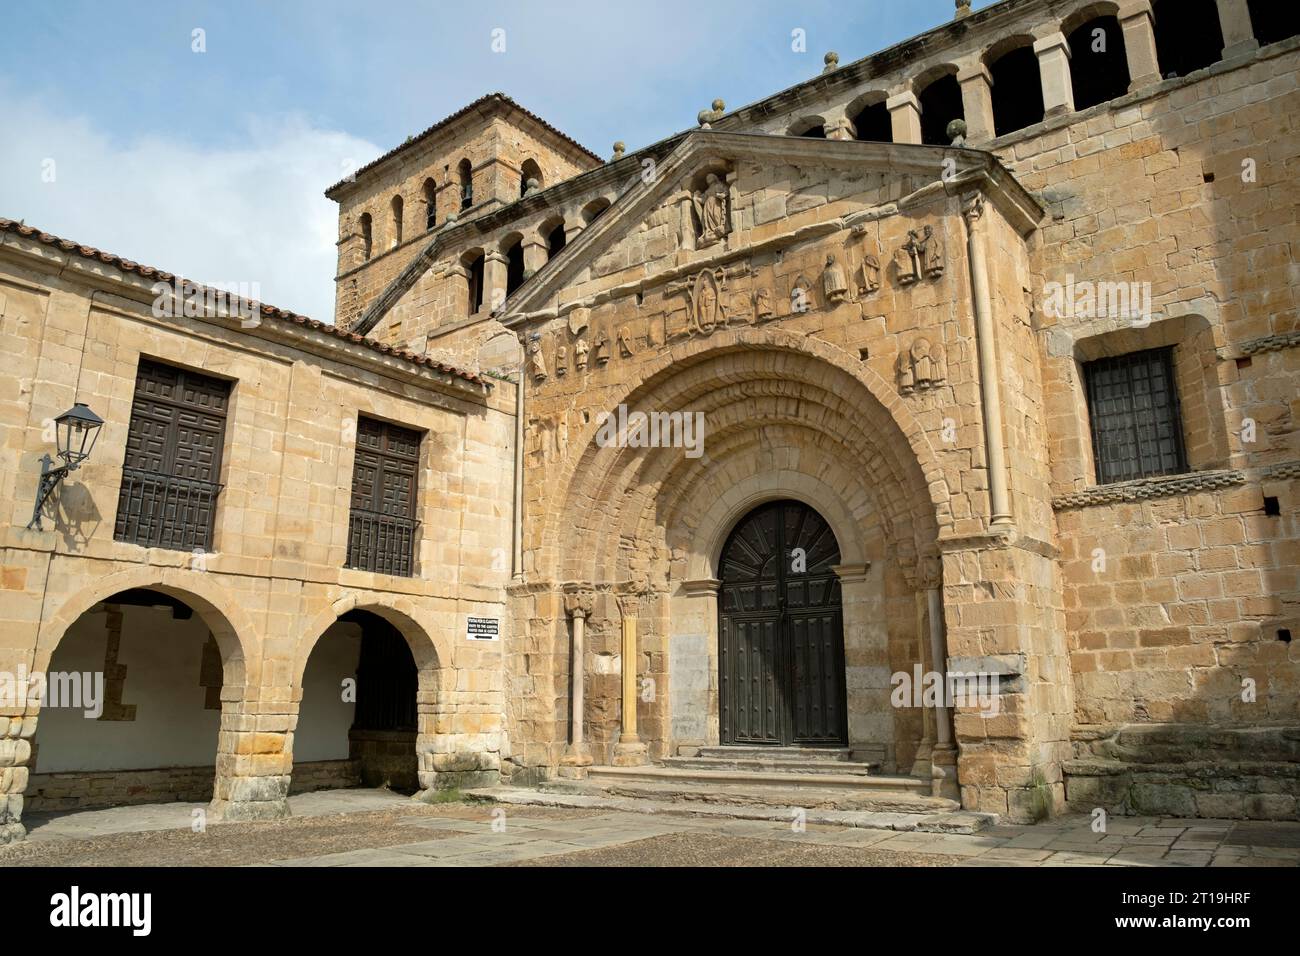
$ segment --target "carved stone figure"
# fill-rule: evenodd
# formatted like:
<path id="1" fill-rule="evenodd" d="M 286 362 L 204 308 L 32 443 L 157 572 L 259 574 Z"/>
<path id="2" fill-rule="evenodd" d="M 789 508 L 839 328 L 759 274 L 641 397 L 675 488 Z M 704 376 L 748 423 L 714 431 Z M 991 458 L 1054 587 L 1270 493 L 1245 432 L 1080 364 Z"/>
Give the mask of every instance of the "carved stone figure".
<path id="1" fill-rule="evenodd" d="M 567 373 L 568 357 L 568 348 L 562 345 L 558 347 L 556 357 L 556 375 L 563 376 Z"/>
<path id="2" fill-rule="evenodd" d="M 600 329 L 596 334 L 595 345 L 595 359 L 597 363 L 602 366 L 606 365 L 610 359 L 609 339 L 604 329 Z"/>
<path id="3" fill-rule="evenodd" d="M 729 233 L 728 210 L 728 188 L 716 174 L 709 173 L 704 188 L 692 196 L 692 201 L 699 224 L 699 243 L 701 247 L 710 245 L 724 238 Z"/>
<path id="4" fill-rule="evenodd" d="M 558 458 L 562 460 L 567 458 L 569 436 L 568 434 L 567 413 L 561 413 L 556 426 L 555 439 Z"/>
<path id="5" fill-rule="evenodd" d="M 771 318 L 774 313 L 772 302 L 770 289 L 763 287 L 757 289 L 754 294 L 754 300 L 755 314 L 757 321 L 762 321 L 766 319 Z"/>
<path id="6" fill-rule="evenodd" d="M 585 338 L 579 338 L 575 346 L 575 363 L 576 369 L 580 372 L 584 372 L 587 367 L 589 348 Z"/>
<path id="7" fill-rule="evenodd" d="M 860 295 L 869 295 L 879 290 L 880 286 L 880 273 L 881 269 L 879 261 L 875 255 L 867 253 L 864 257 L 859 273 L 859 284 L 858 291 Z"/>
<path id="8" fill-rule="evenodd" d="M 540 382 L 547 378 L 548 374 L 539 336 L 534 335 L 530 341 L 529 348 L 531 370 L 535 381 Z"/>
<path id="9" fill-rule="evenodd" d="M 710 334 L 717 325 L 720 317 L 721 305 L 719 284 L 716 276 L 708 270 L 703 270 L 697 276 L 688 294 L 688 301 L 690 308 L 690 324 L 692 332 L 697 332 L 704 335 Z"/>
<path id="10" fill-rule="evenodd" d="M 919 273 L 915 266 L 915 258 L 911 239 L 893 253 L 893 257 L 899 283 L 905 286 L 915 283 L 919 277 Z"/>
<path id="11" fill-rule="evenodd" d="M 944 273 L 944 266 L 942 241 L 934 232 L 932 226 L 926 225 L 923 231 L 923 237 L 920 243 L 920 255 L 925 273 L 929 278 L 938 278 Z"/>
<path id="12" fill-rule="evenodd" d="M 617 338 L 617 343 L 620 349 L 620 352 L 623 357 L 629 357 L 634 354 L 635 349 L 632 343 L 632 337 L 629 329 L 627 325 L 620 327 Z"/>
<path id="13" fill-rule="evenodd" d="M 900 393 L 906 395 L 914 392 L 937 387 L 945 383 L 947 374 L 945 351 L 941 345 L 934 345 L 925 336 L 918 336 L 907 350 L 899 354 L 896 367 Z"/>
<path id="14" fill-rule="evenodd" d="M 828 304 L 839 303 L 846 299 L 848 291 L 848 284 L 843 270 L 837 262 L 834 254 L 828 254 L 826 258 L 826 265 L 822 277 L 824 293 Z"/>

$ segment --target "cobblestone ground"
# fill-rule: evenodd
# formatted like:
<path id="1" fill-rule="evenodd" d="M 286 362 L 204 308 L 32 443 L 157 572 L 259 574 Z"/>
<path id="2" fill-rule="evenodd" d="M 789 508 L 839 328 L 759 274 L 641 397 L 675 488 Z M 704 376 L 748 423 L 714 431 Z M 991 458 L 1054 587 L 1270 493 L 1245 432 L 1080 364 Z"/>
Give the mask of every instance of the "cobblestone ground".
<path id="1" fill-rule="evenodd" d="M 306 795 L 292 799 L 295 816 L 282 821 L 210 824 L 203 833 L 190 830 L 192 804 L 175 804 L 33 817 L 29 841 L 0 849 L 0 866 L 200 866 L 204 865 L 359 866 L 1042 866 L 1073 865 L 1184 866 L 1300 866 L 1300 824 L 1112 817 L 1105 833 L 1093 833 L 1089 818 L 1068 818 L 1034 826 L 1002 826 L 971 835 L 906 832 L 812 825 L 797 833 L 788 822 L 704 818 L 583 809 L 456 803 L 428 806 L 380 791 L 358 790 Z"/>

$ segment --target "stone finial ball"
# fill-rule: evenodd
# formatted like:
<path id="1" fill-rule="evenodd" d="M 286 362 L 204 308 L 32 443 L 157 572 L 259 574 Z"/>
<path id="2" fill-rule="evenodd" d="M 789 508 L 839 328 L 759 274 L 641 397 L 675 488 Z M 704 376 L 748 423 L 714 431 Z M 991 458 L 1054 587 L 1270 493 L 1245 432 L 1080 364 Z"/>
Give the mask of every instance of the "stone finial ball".
<path id="1" fill-rule="evenodd" d="M 622 141 L 616 141 L 613 145 L 614 155 L 619 156 L 623 155 L 626 149 L 625 143 Z"/>
<path id="2" fill-rule="evenodd" d="M 959 118 L 951 121 L 946 128 L 946 133 L 949 138 L 953 140 L 960 138 L 964 139 L 967 133 L 967 125 L 964 119 Z"/>
<path id="3" fill-rule="evenodd" d="M 720 98 L 712 100 L 712 107 L 713 111 L 720 113 L 724 112 L 726 108 L 724 100 Z"/>
<path id="4" fill-rule="evenodd" d="M 697 122 L 702 126 L 708 123 L 709 116 L 710 114 L 708 110 L 701 110 L 697 115 Z"/>
<path id="5" fill-rule="evenodd" d="M 833 68 L 838 65 L 839 57 L 837 53 L 832 51 L 825 54 L 824 58 L 824 62 L 827 67 Z"/>

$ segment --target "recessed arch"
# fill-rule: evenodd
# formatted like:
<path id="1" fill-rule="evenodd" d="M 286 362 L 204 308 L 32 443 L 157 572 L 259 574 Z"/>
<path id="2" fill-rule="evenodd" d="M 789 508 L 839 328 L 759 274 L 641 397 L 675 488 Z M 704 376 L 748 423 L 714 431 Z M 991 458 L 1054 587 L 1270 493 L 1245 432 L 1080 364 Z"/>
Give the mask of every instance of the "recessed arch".
<path id="1" fill-rule="evenodd" d="M 953 64 L 940 64 L 929 69 L 917 77 L 913 84 L 921 110 L 922 143 L 926 145 L 950 146 L 951 140 L 947 133 L 947 127 L 954 119 L 964 119 L 964 109 L 961 91 L 957 78 L 958 68 Z"/>
<path id="2" fill-rule="evenodd" d="M 787 131 L 787 135 L 809 138 L 826 138 L 824 117 L 818 115 L 802 117 L 791 124 Z"/>
<path id="3" fill-rule="evenodd" d="M 887 97 L 883 91 L 872 91 L 861 95 L 850 103 L 846 111 L 854 130 L 855 138 L 861 141 L 882 142 L 893 142 L 892 119 L 886 104 Z"/>
<path id="4" fill-rule="evenodd" d="M 585 225 L 589 225 L 610 207 L 611 201 L 606 197 L 597 197 L 583 206 L 581 212 L 581 217 Z"/>
<path id="5" fill-rule="evenodd" d="M 527 195 L 530 191 L 529 185 L 531 180 L 534 184 L 534 192 L 546 188 L 541 168 L 535 159 L 529 158 L 524 161 L 521 167 L 520 184 L 520 197 Z"/>
<path id="6" fill-rule="evenodd" d="M 1159 67 L 1164 78 L 1184 77 L 1219 61 L 1222 57 L 1224 42 L 1216 0 L 1153 0 L 1152 5 L 1155 37 Z"/>
<path id="7" fill-rule="evenodd" d="M 1126 94 L 1131 81 L 1123 32 L 1116 15 L 1117 5 L 1108 0 L 1082 8 L 1063 21 L 1062 28 L 1072 55 L 1070 68 L 1073 96 L 1076 110 L 1083 110 Z"/>
<path id="8" fill-rule="evenodd" d="M 1038 59 L 1033 47 L 1033 36 L 1017 35 L 1001 39 L 989 48 L 983 58 L 992 78 L 992 106 L 996 136 L 1005 135 L 1042 121 L 1045 114 L 1041 77 Z"/>

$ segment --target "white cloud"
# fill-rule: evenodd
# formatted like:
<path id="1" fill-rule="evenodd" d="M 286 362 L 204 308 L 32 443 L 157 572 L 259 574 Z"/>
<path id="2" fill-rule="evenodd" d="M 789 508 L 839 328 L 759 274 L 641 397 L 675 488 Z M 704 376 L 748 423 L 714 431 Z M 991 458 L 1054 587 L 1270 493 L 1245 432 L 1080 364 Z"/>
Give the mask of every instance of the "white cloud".
<path id="1" fill-rule="evenodd" d="M 376 146 L 342 132 L 319 128 L 301 116 L 234 118 L 225 145 L 203 147 L 193 140 L 222 136 L 207 120 L 185 115 L 160 119 L 159 127 L 174 127 L 175 137 L 158 132 L 122 143 L 81 117 L 58 116 L 37 99 L 20 99 L 0 87 L 0 128 L 5 130 L 6 145 L 0 153 L 0 217 L 25 220 L 28 225 L 199 281 L 258 283 L 263 301 L 326 321 L 332 321 L 338 208 L 322 191 L 381 152 Z M 42 181 L 52 159 L 54 182 Z"/>

